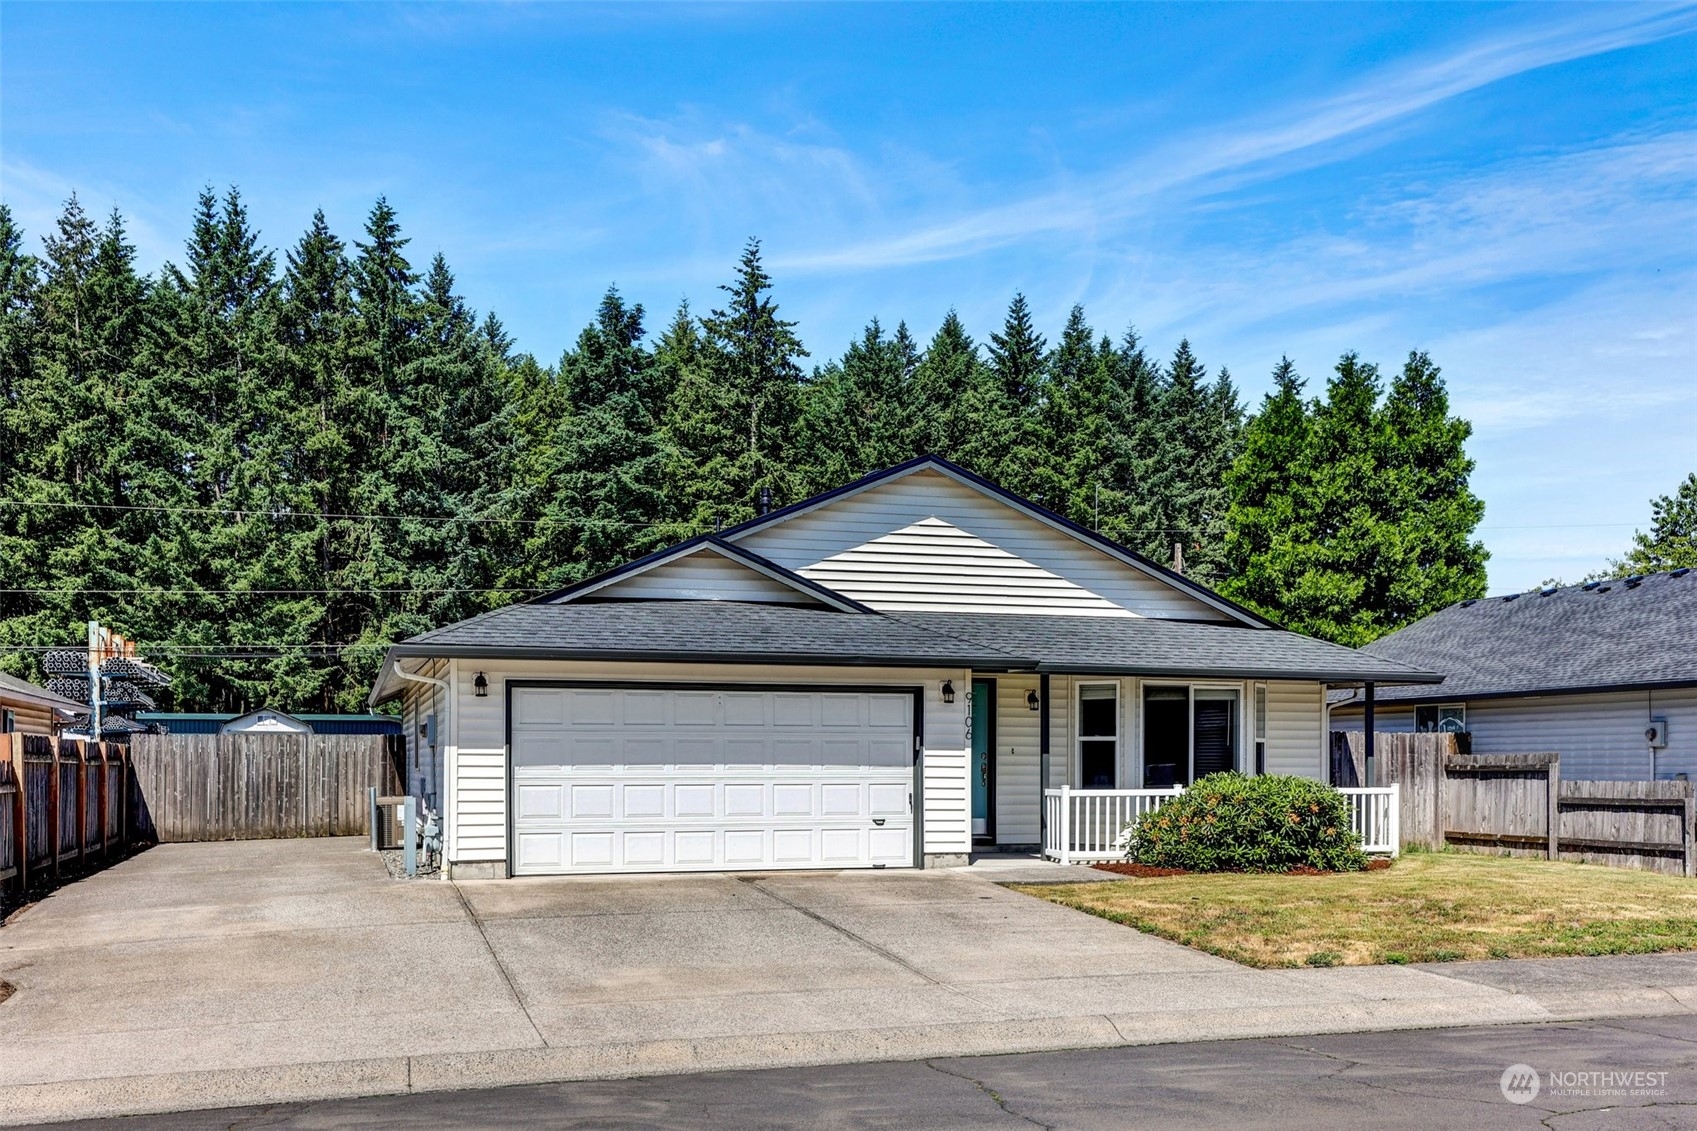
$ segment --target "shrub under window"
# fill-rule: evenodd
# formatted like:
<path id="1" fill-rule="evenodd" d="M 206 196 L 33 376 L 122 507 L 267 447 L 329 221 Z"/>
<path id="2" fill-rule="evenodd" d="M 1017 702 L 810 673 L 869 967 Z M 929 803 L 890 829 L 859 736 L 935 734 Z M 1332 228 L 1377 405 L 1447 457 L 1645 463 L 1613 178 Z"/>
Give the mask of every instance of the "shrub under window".
<path id="1" fill-rule="evenodd" d="M 1284 775 L 1246 776 L 1228 771 L 1199 778 L 1185 793 L 1141 818 L 1128 832 L 1128 859 L 1142 864 L 1201 872 L 1283 872 L 1305 867 L 1328 871 L 1359 871 L 1367 865 L 1358 834 L 1352 829 L 1347 798 L 1329 786 L 1304 778 Z"/>

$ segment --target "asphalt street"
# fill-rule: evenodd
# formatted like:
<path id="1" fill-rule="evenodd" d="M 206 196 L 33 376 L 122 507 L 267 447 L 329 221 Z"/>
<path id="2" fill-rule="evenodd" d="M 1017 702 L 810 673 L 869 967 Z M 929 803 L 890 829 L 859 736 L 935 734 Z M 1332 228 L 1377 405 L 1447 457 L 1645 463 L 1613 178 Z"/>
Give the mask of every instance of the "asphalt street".
<path id="1" fill-rule="evenodd" d="M 385 1096 L 57 1124 L 61 1128 L 143 1131 L 281 1128 L 484 1128 L 685 1129 L 818 1128 L 960 1129 L 975 1128 L 1265 1128 L 1316 1129 L 1547 1128 L 1551 1131 L 1627 1128 L 1697 1128 L 1697 1024 L 1680 1017 L 1161 1045 L 1065 1052 L 686 1075 Z M 1539 1078 L 1539 1095 L 1522 1105 L 1504 1099 L 1503 1073 L 1516 1064 L 1532 1066 Z"/>

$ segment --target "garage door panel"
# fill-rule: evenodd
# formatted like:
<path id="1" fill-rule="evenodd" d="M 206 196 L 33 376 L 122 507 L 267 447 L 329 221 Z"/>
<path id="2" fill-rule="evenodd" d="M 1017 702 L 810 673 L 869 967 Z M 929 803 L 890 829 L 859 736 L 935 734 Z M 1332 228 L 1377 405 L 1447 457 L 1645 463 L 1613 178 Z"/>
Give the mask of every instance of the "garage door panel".
<path id="1" fill-rule="evenodd" d="M 556 784 L 538 785 L 521 784 L 517 787 L 518 815 L 523 818 L 557 819 L 563 815 L 563 787 Z"/>
<path id="2" fill-rule="evenodd" d="M 513 710 L 515 871 L 523 874 L 636 870 L 904 866 L 913 863 L 911 695 L 856 692 L 701 690 L 640 688 L 548 690 Z"/>
<path id="3" fill-rule="evenodd" d="M 616 721 L 616 693 L 608 690 L 574 690 L 568 693 L 567 707 L 569 715 L 569 722 L 574 726 L 610 726 Z"/>

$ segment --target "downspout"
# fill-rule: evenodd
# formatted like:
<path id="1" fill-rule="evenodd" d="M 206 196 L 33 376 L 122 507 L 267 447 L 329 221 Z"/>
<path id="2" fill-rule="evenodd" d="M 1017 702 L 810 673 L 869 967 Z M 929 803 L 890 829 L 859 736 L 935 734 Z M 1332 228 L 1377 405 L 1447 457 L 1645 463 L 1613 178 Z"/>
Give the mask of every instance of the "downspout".
<path id="1" fill-rule="evenodd" d="M 1375 741 L 1375 683 L 1365 682 L 1364 715 L 1364 773 L 1366 780 L 1363 784 L 1369 787 L 1376 786 Z"/>
<path id="2" fill-rule="evenodd" d="M 441 690 L 444 697 L 443 713 L 447 715 L 451 699 L 451 685 L 445 680 L 435 677 L 406 671 L 402 666 L 400 661 L 396 660 L 394 666 L 395 673 L 404 680 L 430 685 Z M 432 735 L 437 741 L 437 747 L 445 745 L 445 734 L 444 719 L 438 717 Z M 415 735 L 415 742 L 419 740 Z M 422 757 L 420 761 L 422 767 Z"/>

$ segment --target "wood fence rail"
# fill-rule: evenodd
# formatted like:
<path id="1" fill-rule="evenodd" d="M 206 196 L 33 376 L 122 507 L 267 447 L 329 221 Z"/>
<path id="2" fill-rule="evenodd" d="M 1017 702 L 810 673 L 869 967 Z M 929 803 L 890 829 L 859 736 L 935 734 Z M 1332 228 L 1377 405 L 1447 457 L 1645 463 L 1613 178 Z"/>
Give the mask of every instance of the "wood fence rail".
<path id="1" fill-rule="evenodd" d="M 161 842 L 369 835 L 367 805 L 369 787 L 385 794 L 402 793 L 404 746 L 400 735 L 307 735 L 250 733 L 137 735 L 130 740 L 136 787 L 136 823 L 139 834 Z"/>
<path id="2" fill-rule="evenodd" d="M 1697 804 L 1692 783 L 1681 781 L 1615 781 L 1567 780 L 1561 777 L 1559 754 L 1549 753 L 1471 755 L 1458 753 L 1456 735 L 1403 733 L 1375 735 L 1375 777 L 1402 785 L 1401 828 L 1403 844 L 1633 867 L 1686 876 L 1697 875 Z M 1362 732 L 1332 733 L 1334 778 L 1364 773 Z"/>
<path id="3" fill-rule="evenodd" d="M 27 890 L 49 887 L 70 875 L 103 864 L 121 854 L 134 837 L 129 804 L 130 758 L 123 746 L 13 733 L 0 746 L 0 884 L 7 884 L 18 898 Z"/>

